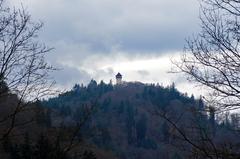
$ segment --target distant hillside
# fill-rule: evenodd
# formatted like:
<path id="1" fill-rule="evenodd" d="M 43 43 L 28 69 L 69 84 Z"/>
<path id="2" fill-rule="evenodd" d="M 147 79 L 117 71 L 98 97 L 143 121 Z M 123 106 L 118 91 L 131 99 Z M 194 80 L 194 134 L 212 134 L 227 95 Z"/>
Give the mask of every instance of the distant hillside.
<path id="1" fill-rule="evenodd" d="M 214 159 L 216 155 L 220 158 L 225 158 L 230 155 L 232 159 L 239 158 L 240 154 L 240 137 L 238 132 L 240 127 L 240 118 L 239 114 L 220 113 L 216 114 L 214 108 L 205 105 L 202 99 L 195 99 L 193 95 L 190 97 L 176 89 L 174 84 L 166 87 L 152 84 L 145 84 L 138 82 L 130 82 L 117 85 L 107 84 L 103 82 L 98 83 L 93 80 L 86 86 L 76 84 L 71 90 L 60 94 L 56 97 L 43 101 L 28 102 L 24 101 L 20 102 L 18 96 L 8 91 L 1 99 L 0 113 L 1 117 L 0 132 L 2 143 L 0 146 L 0 156 L 4 159 L 104 159 L 157 159 L 161 158 L 168 159 L 180 159 L 191 158 L 203 159 L 207 156 Z M 10 115 L 18 110 L 16 117 Z M 13 130 L 7 135 L 5 135 L 9 129 Z"/>
<path id="2" fill-rule="evenodd" d="M 198 110 L 203 109 L 203 102 L 195 99 L 193 96 L 190 97 L 178 91 L 173 84 L 167 87 L 164 87 L 152 84 L 132 83 L 125 83 L 121 85 L 113 85 L 102 82 L 98 84 L 93 79 L 88 86 L 81 86 L 76 84 L 71 91 L 61 94 L 57 97 L 48 100 L 43 102 L 43 105 L 54 109 L 60 112 L 51 119 L 53 124 L 58 125 L 60 120 L 67 125 L 75 124 L 73 123 L 79 121 L 84 117 L 85 109 L 90 106 L 95 107 L 91 113 L 91 117 L 84 125 L 79 136 L 83 136 L 91 143 L 104 150 L 112 151 L 118 158 L 135 159 L 147 159 L 145 158 L 158 159 L 160 154 L 164 158 L 184 157 L 184 154 L 170 144 L 176 144 L 172 134 L 171 126 L 162 118 L 157 114 L 159 111 L 168 113 L 173 119 L 178 117 L 183 112 L 187 110 Z M 185 113 L 181 122 L 187 122 L 187 118 L 191 118 L 190 113 Z"/>

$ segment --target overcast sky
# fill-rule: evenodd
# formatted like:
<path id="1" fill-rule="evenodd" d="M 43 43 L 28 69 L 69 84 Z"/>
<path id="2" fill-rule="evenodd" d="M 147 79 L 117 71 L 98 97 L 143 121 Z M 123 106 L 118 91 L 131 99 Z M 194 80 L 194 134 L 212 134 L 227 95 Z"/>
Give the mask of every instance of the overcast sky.
<path id="1" fill-rule="evenodd" d="M 171 74 L 167 73 L 171 68 L 170 58 L 178 56 L 182 52 L 186 38 L 199 31 L 199 21 L 198 17 L 199 11 L 199 5 L 197 0 L 186 0 L 182 1 L 178 0 L 11 0 L 11 5 L 18 6 L 21 2 L 29 12 L 34 20 L 41 20 L 45 24 L 40 34 L 40 39 L 50 46 L 56 49 L 48 56 L 47 60 L 58 67 L 63 69 L 53 74 L 59 86 L 67 88 L 71 86 L 75 83 L 88 83 L 90 79 L 103 80 L 107 82 L 114 77 L 117 72 L 121 72 L 125 81 L 140 81 L 150 83 L 159 83 L 165 85 L 175 81 L 177 87 L 182 91 L 191 93 L 193 92 L 197 94 L 198 90 L 192 88 L 184 79 L 181 74 Z"/>

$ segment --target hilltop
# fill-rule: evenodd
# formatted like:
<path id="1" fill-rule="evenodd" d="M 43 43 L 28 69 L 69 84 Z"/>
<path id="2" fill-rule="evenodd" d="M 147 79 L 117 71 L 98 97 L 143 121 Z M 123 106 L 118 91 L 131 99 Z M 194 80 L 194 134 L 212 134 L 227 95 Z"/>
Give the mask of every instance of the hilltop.
<path id="1" fill-rule="evenodd" d="M 93 107 L 90 118 L 84 125 L 81 132 L 78 135 L 83 137 L 91 143 L 102 149 L 110 151 L 120 158 L 158 158 L 159 153 L 160 155 L 166 154 L 166 158 L 170 158 L 183 155 L 175 148 L 170 146 L 170 125 L 156 113 L 163 112 L 161 111 L 168 112 L 174 119 L 182 112 L 186 110 L 193 109 L 198 110 L 203 107 L 203 102 L 194 98 L 194 96 L 189 97 L 185 94 L 178 91 L 173 84 L 167 87 L 151 84 L 145 84 L 138 82 L 130 82 L 117 85 L 107 84 L 103 82 L 98 83 L 93 80 L 86 86 L 76 84 L 70 91 L 63 93 L 56 97 L 43 102 L 43 105 L 56 110 L 59 112 L 52 120 L 53 125 L 57 126 L 61 122 L 70 125 L 81 120 L 84 116 L 85 109 L 89 107 Z"/>

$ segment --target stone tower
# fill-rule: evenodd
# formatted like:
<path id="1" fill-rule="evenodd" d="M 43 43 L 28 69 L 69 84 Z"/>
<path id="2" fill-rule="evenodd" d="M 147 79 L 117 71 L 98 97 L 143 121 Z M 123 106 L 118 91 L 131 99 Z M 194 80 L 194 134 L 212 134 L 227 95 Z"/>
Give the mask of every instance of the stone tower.
<path id="1" fill-rule="evenodd" d="M 116 83 L 117 85 L 122 84 L 122 76 L 119 72 L 116 76 Z"/>

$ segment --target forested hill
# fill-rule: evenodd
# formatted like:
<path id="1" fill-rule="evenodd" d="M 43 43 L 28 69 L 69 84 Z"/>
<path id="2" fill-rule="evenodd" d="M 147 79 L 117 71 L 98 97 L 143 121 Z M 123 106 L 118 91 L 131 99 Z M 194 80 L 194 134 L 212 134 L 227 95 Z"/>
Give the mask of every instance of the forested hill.
<path id="1" fill-rule="evenodd" d="M 129 103 L 134 104 L 131 106 L 136 106 L 139 101 L 140 105 L 153 105 L 164 108 L 172 102 L 177 100 L 182 103 L 193 105 L 196 105 L 197 100 L 195 100 L 194 96 L 189 97 L 186 93 L 182 93 L 177 90 L 174 83 L 172 85 L 165 87 L 159 85 L 151 84 L 145 84 L 138 82 L 131 82 L 118 85 L 107 84 L 102 81 L 98 84 L 95 80 L 91 80 L 89 84 L 86 86 L 75 84 L 71 90 L 61 94 L 56 97 L 47 100 L 47 101 L 42 102 L 46 105 L 52 108 L 64 109 L 65 107 L 69 107 L 73 108 L 85 104 L 92 102 L 98 102 L 97 104 L 99 109 L 105 109 L 106 105 L 109 105 L 117 107 L 118 104 Z M 67 110 L 63 112 L 68 112 Z"/>
<path id="2" fill-rule="evenodd" d="M 171 126 L 160 115 L 163 111 L 174 120 L 187 110 L 199 110 L 203 109 L 203 102 L 200 100 L 196 100 L 193 96 L 189 97 L 185 94 L 179 92 L 173 84 L 167 87 L 151 84 L 145 84 L 137 82 L 130 83 L 126 83 L 119 85 L 106 84 L 103 82 L 98 83 L 93 80 L 86 86 L 76 84 L 70 91 L 63 93 L 56 97 L 43 102 L 43 105 L 53 109 L 55 113 L 52 117 L 52 126 L 56 126 L 60 124 L 67 125 L 74 125 L 74 123 L 82 121 L 88 115 L 87 119 L 82 126 L 78 136 L 102 149 L 113 152 L 118 158 L 140 159 L 143 158 L 158 158 L 159 153 L 165 158 L 174 158 L 183 156 L 184 154 L 179 152 L 174 146 L 170 146 L 172 142 L 176 144 L 171 131 Z M 190 113 L 185 113 L 180 122 L 187 122 L 186 119 L 191 116 Z"/>
<path id="3" fill-rule="evenodd" d="M 0 154 L 1 158 L 22 159 L 108 159 L 173 159 L 195 158 L 204 159 L 206 155 L 220 155 L 225 159 L 229 154 L 235 158 L 239 158 L 240 154 L 239 146 L 240 140 L 238 131 L 240 127 L 240 118 L 238 114 L 223 114 L 223 116 L 216 115 L 216 111 L 210 107 L 205 105 L 201 98 L 196 100 L 193 95 L 190 97 L 178 91 L 173 84 L 167 87 L 151 84 L 145 84 L 137 82 L 131 82 L 118 85 L 106 84 L 103 82 L 98 83 L 93 80 L 86 86 L 76 84 L 71 90 L 44 101 L 39 101 L 28 103 L 22 103 L 23 106 L 28 105 L 27 109 L 16 116 L 17 126 L 9 137 L 5 137 Z M 1 117 L 15 109 L 19 106 L 13 103 L 19 103 L 18 96 L 8 91 L 2 101 Z M 12 124 L 11 120 L 6 120 L 2 128 L 7 128 Z"/>

